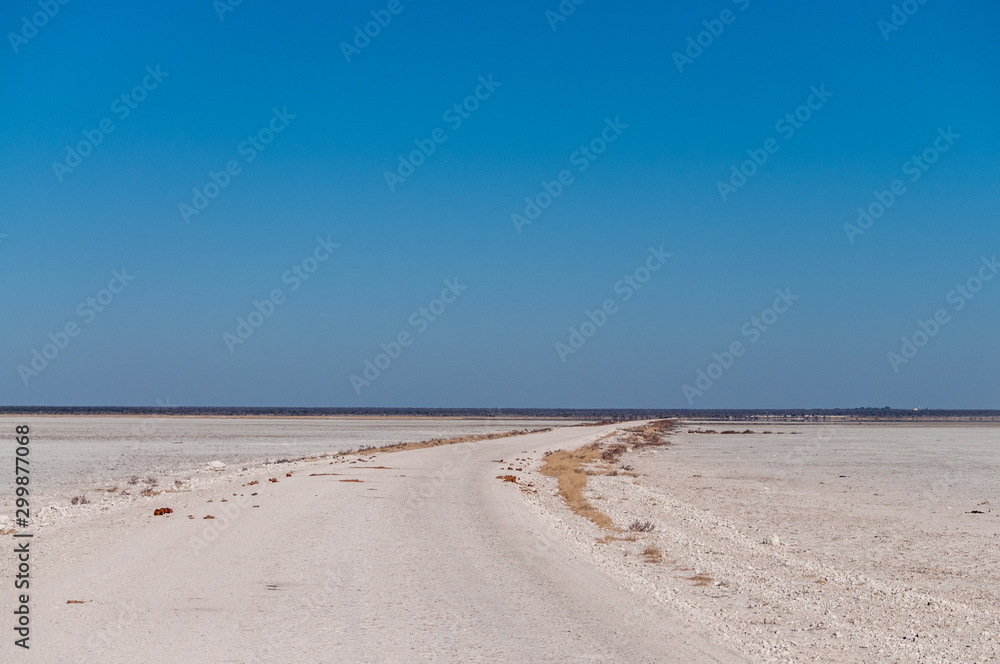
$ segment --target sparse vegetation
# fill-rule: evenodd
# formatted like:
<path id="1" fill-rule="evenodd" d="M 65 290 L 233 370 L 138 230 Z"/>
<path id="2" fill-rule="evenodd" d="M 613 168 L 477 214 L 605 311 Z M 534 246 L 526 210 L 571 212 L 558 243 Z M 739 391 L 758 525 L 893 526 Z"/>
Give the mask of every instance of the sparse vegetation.
<path id="1" fill-rule="evenodd" d="M 608 462 L 612 462 L 617 461 L 618 458 L 628 450 L 628 446 L 620 443 L 612 445 L 603 451 L 601 455 L 601 459 Z"/>
<path id="2" fill-rule="evenodd" d="M 662 551 L 658 546 L 649 545 L 644 550 L 641 555 L 647 562 L 654 563 L 658 563 L 662 562 Z"/>
<path id="3" fill-rule="evenodd" d="M 628 529 L 631 532 L 651 532 L 655 530 L 655 526 L 652 522 L 648 521 L 644 521 L 634 520 L 630 525 Z"/>
<path id="4" fill-rule="evenodd" d="M 625 434 L 623 441 L 625 444 L 634 448 L 657 447 L 670 444 L 665 438 L 666 434 L 674 428 L 675 424 L 675 420 L 654 420 L 642 426 L 627 428 L 624 430 Z"/>
<path id="5" fill-rule="evenodd" d="M 137 485 L 140 480 L 140 478 L 136 475 L 132 475 L 127 481 L 129 485 Z"/>
<path id="6" fill-rule="evenodd" d="M 369 454 L 393 452 L 469 442 L 474 442 L 551 431 L 551 427 L 536 429 L 527 429 L 496 433 L 472 435 L 450 438 L 438 438 L 425 441 L 406 443 L 399 443 L 380 447 L 364 446 L 351 450 L 340 452 L 332 456 L 348 456 L 362 454 Z"/>
<path id="7" fill-rule="evenodd" d="M 711 585 L 715 581 L 712 577 L 708 575 L 703 573 L 699 573 L 690 578 L 690 580 L 694 581 L 696 586 L 707 586 Z"/>
<path id="8" fill-rule="evenodd" d="M 598 460 L 602 457 L 601 443 L 597 442 L 574 451 L 558 451 L 547 456 L 540 470 L 542 474 L 556 478 L 558 485 L 558 493 L 566 502 L 572 511 L 590 520 L 600 527 L 609 530 L 618 530 L 608 516 L 595 509 L 583 495 L 587 482 L 585 466 Z"/>
<path id="9" fill-rule="evenodd" d="M 87 504 L 91 501 L 84 495 L 80 495 L 78 496 L 74 496 L 71 500 L 71 505 L 82 505 Z"/>
<path id="10" fill-rule="evenodd" d="M 558 483 L 558 493 L 566 502 L 572 511 L 590 520 L 600 527 L 609 530 L 620 532 L 608 516 L 596 509 L 583 495 L 586 488 L 588 475 L 617 475 L 618 471 L 610 466 L 618 462 L 621 456 L 631 449 L 657 447 L 669 444 L 664 438 L 665 434 L 672 429 L 675 424 L 673 420 L 656 420 L 641 426 L 627 428 L 620 432 L 611 434 L 596 442 L 573 451 L 560 450 L 545 455 L 540 472 L 545 475 L 556 478 Z M 603 471 L 595 470 L 593 466 L 602 462 L 606 464 Z M 614 439 L 609 445 L 602 442 L 607 439 Z"/>

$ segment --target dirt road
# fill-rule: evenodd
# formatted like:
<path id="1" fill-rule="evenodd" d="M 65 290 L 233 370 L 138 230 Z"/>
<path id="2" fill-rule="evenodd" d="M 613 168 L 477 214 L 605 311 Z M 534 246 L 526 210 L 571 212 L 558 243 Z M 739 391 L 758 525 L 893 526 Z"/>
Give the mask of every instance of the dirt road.
<path id="1" fill-rule="evenodd" d="M 0 649 L 5 661 L 72 662 L 675 662 L 688 664 L 744 661 L 684 626 L 684 619 L 620 586 L 562 540 L 548 522 L 526 509 L 517 487 L 497 479 L 498 460 L 585 444 L 612 430 L 610 426 L 569 428 L 499 440 L 386 454 L 364 462 L 302 462 L 223 476 L 209 489 L 163 494 L 126 508 L 110 508 L 105 517 L 48 528 L 33 540 L 34 566 L 31 593 L 31 649 L 27 653 L 7 642 Z M 151 516 L 155 507 L 172 507 L 170 516 Z M 11 573 L 9 555 L 2 561 L 4 577 Z M 2 600 L 12 605 L 12 590 Z"/>

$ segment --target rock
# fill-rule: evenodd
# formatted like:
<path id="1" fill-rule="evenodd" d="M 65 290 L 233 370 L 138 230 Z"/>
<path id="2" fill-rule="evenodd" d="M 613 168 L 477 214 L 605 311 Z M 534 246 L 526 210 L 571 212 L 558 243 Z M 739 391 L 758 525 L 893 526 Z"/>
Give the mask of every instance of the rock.
<path id="1" fill-rule="evenodd" d="M 763 539 L 762 543 L 768 545 L 776 546 L 780 545 L 780 540 L 778 536 L 772 533 Z"/>
<path id="2" fill-rule="evenodd" d="M 219 472 L 224 470 L 226 466 L 221 461 L 215 460 L 217 461 L 213 461 L 207 465 L 206 469 Z"/>

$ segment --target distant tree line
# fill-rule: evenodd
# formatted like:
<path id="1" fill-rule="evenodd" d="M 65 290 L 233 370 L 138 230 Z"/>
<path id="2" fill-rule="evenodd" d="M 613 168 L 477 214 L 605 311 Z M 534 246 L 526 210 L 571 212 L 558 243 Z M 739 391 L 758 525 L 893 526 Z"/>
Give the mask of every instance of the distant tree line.
<path id="1" fill-rule="evenodd" d="M 894 409 L 887 407 L 868 407 L 848 409 L 633 409 L 593 408 L 586 409 L 550 408 L 347 408 L 176 406 L 155 407 L 77 406 L 0 406 L 0 414 L 9 415 L 162 416 L 227 416 L 322 417 L 326 416 L 407 417 L 529 418 L 564 419 L 594 421 L 619 421 L 672 418 L 716 420 L 814 422 L 857 421 L 910 421 L 933 420 L 1000 421 L 1000 410 L 972 410 Z"/>

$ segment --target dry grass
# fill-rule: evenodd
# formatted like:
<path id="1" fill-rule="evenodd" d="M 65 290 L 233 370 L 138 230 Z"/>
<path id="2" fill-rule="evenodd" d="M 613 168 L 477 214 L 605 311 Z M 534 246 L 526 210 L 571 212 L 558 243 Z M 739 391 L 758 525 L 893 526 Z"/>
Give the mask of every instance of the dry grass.
<path id="1" fill-rule="evenodd" d="M 551 431 L 551 427 L 546 428 L 528 429 L 497 433 L 473 435 L 450 438 L 438 438 L 425 441 L 406 443 L 400 443 L 379 447 L 365 446 L 352 450 L 340 452 L 331 456 L 346 456 L 362 454 L 368 455 L 372 454 L 394 452 L 470 442 L 474 442 Z"/>
<path id="2" fill-rule="evenodd" d="M 540 472 L 558 480 L 558 492 L 573 512 L 590 520 L 603 529 L 621 532 L 608 516 L 596 509 L 584 496 L 588 475 L 599 475 L 618 474 L 612 465 L 617 463 L 621 456 L 629 450 L 661 446 L 669 444 L 663 437 L 674 427 L 675 420 L 657 420 L 638 427 L 625 428 L 621 433 L 613 433 L 591 444 L 572 451 L 559 450 L 545 455 Z M 593 466 L 600 463 L 605 464 L 603 471 L 594 470 Z M 609 438 L 615 438 L 614 442 L 607 444 L 603 442 Z"/>
<path id="3" fill-rule="evenodd" d="M 649 544 L 644 550 L 641 555 L 647 562 L 654 563 L 662 563 L 662 550 L 658 547 Z"/>
<path id="4" fill-rule="evenodd" d="M 587 484 L 586 466 L 599 460 L 602 454 L 601 443 L 595 443 L 572 451 L 556 451 L 546 457 L 540 471 L 544 475 L 556 478 L 558 482 L 558 494 L 564 499 L 571 510 L 579 515 L 589 519 L 601 528 L 618 531 L 610 518 L 593 507 L 586 499 L 583 494 Z"/>
<path id="5" fill-rule="evenodd" d="M 690 578 L 691 581 L 694 581 L 696 586 L 708 586 L 713 584 L 714 580 L 711 576 L 701 573 L 699 573 Z"/>
<path id="6" fill-rule="evenodd" d="M 673 420 L 654 420 L 642 426 L 624 429 L 625 435 L 622 441 L 627 445 L 634 448 L 657 447 L 671 444 L 663 438 L 674 428 L 676 422 Z"/>

